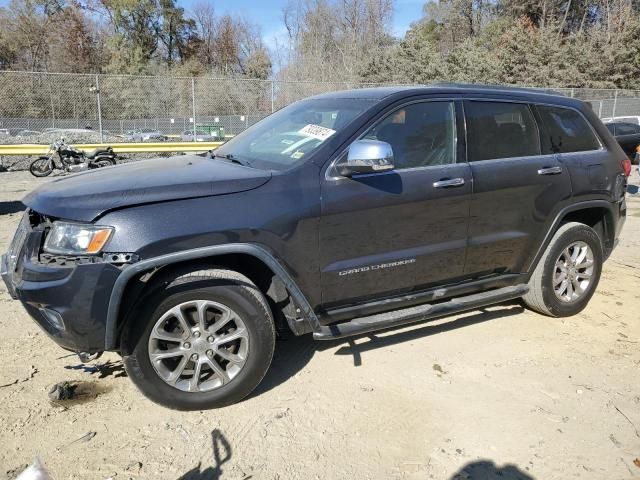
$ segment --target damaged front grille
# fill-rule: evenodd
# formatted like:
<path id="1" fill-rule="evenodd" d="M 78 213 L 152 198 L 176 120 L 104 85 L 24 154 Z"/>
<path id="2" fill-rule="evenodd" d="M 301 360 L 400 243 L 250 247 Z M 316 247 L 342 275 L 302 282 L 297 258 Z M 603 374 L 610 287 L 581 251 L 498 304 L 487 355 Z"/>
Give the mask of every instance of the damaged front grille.
<path id="1" fill-rule="evenodd" d="M 29 211 L 24 213 L 24 214 L 18 226 L 8 252 L 8 272 L 12 273 L 16 271 L 21 253 L 28 235 L 31 230 L 29 215 Z"/>

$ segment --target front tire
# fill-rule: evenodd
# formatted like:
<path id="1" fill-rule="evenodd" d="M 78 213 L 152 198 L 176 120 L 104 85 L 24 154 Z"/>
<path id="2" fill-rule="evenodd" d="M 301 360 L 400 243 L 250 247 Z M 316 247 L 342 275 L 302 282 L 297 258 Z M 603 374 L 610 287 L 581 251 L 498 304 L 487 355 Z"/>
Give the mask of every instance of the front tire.
<path id="1" fill-rule="evenodd" d="M 554 235 L 538 264 L 529 282 L 530 291 L 523 297 L 524 303 L 530 308 L 542 314 L 554 317 L 565 317 L 575 315 L 584 309 L 595 292 L 602 271 L 603 255 L 602 243 L 597 233 L 589 226 L 575 222 L 563 224 Z"/>
<path id="2" fill-rule="evenodd" d="M 29 169 L 31 174 L 37 177 L 45 177 L 51 174 L 54 169 L 53 162 L 50 158 L 46 157 L 40 157 L 31 163 Z"/>
<path id="3" fill-rule="evenodd" d="M 273 318 L 267 302 L 262 294 L 248 278 L 234 271 L 222 269 L 192 272 L 177 278 L 144 301 L 123 337 L 123 361 L 128 375 L 147 398 L 166 407 L 181 410 L 201 410 L 226 406 L 238 402 L 251 393 L 264 377 L 272 360 L 275 344 L 275 331 Z"/>

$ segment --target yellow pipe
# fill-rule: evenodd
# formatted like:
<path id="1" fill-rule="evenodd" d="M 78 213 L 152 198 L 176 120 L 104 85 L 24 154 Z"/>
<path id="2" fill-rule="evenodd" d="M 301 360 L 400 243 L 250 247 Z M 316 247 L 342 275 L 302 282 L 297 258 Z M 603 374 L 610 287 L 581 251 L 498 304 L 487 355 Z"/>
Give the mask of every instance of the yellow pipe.
<path id="1" fill-rule="evenodd" d="M 110 145 L 116 153 L 144 153 L 167 152 L 202 152 L 214 149 L 221 145 L 224 142 L 162 142 L 154 143 L 147 142 L 143 143 L 114 143 L 109 145 L 105 144 L 74 144 L 73 147 L 80 150 L 89 151 L 99 147 L 104 148 Z M 49 150 L 49 145 L 29 144 L 21 144 L 17 145 L 0 145 L 0 156 L 7 155 L 45 155 Z"/>

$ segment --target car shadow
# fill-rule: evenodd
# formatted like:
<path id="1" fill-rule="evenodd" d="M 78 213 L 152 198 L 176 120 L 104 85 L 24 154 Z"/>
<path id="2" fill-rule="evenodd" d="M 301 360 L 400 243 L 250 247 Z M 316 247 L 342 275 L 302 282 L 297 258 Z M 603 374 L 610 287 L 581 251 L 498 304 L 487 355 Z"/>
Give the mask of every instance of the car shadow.
<path id="1" fill-rule="evenodd" d="M 447 322 L 434 325 L 427 322 L 421 327 L 383 336 L 377 336 L 383 332 L 388 332 L 402 328 L 402 327 L 334 341 L 315 341 L 310 334 L 298 337 L 287 334 L 278 340 L 270 369 L 261 383 L 248 398 L 252 398 L 265 393 L 283 383 L 303 369 L 317 352 L 336 348 L 335 355 L 352 355 L 354 367 L 362 366 L 362 353 L 368 351 L 454 330 L 496 319 L 522 313 L 524 309 L 518 300 L 501 304 L 502 308 L 495 310 L 487 310 L 483 309 L 470 312 L 466 315 Z M 356 339 L 368 338 L 368 341 L 356 343 Z M 441 317 L 438 321 L 443 322 Z"/>
<path id="2" fill-rule="evenodd" d="M 24 211 L 26 207 L 22 202 L 18 201 L 2 201 L 0 204 L 0 215 L 4 215 L 16 213 Z"/>
<path id="3" fill-rule="evenodd" d="M 73 365 L 66 365 L 64 368 L 68 370 L 80 370 L 85 373 L 88 373 L 92 375 L 97 375 L 97 378 L 101 379 L 109 377 L 119 378 L 127 376 L 122 360 L 114 361 L 109 360 L 109 361 L 103 363 L 87 364 L 82 363 Z"/>
<path id="4" fill-rule="evenodd" d="M 392 332 L 406 327 L 397 327 L 346 339 L 323 341 L 316 341 L 310 334 L 297 337 L 290 333 L 286 333 L 278 338 L 272 363 L 265 377 L 258 386 L 246 399 L 253 398 L 267 392 L 285 382 L 303 369 L 317 352 L 335 349 L 334 355 L 349 355 L 353 357 L 353 367 L 362 366 L 362 354 L 365 352 L 411 341 L 416 339 L 439 334 L 504 317 L 520 314 L 525 310 L 517 299 L 496 306 L 500 308 L 490 310 L 479 309 L 447 321 L 446 317 L 414 324 L 412 329 Z M 114 361 L 110 360 L 104 363 L 82 364 L 82 363 L 64 366 L 68 370 L 79 370 L 101 379 L 109 377 L 119 378 L 128 376 L 121 360 Z M 436 320 L 440 323 L 433 324 Z M 369 339 L 366 341 L 355 340 Z M 379 335 L 386 332 L 384 336 Z"/>
<path id="5" fill-rule="evenodd" d="M 467 464 L 452 476 L 448 480 L 535 480 L 534 477 L 523 471 L 515 465 L 508 464 L 502 467 L 498 467 L 492 460 L 478 460 Z"/>
<path id="6" fill-rule="evenodd" d="M 232 456 L 232 447 L 222 432 L 216 428 L 211 432 L 211 436 L 213 459 L 213 464 L 202 470 L 202 464 L 200 463 L 195 467 L 178 478 L 177 480 L 217 480 L 221 478 L 223 473 L 222 465 L 228 462 Z M 252 477 L 244 477 L 245 480 Z"/>
<path id="7" fill-rule="evenodd" d="M 490 460 L 482 459 L 468 463 L 451 476 L 448 480 L 535 480 L 535 478 L 515 465 L 509 464 L 500 467 Z M 212 457 L 212 464 L 203 468 L 202 462 L 192 469 L 180 476 L 176 480 L 220 480 L 224 472 L 223 465 L 231 460 L 233 451 L 230 443 L 221 431 L 217 428 L 211 432 Z M 243 480 L 250 480 L 253 476 L 243 476 Z"/>

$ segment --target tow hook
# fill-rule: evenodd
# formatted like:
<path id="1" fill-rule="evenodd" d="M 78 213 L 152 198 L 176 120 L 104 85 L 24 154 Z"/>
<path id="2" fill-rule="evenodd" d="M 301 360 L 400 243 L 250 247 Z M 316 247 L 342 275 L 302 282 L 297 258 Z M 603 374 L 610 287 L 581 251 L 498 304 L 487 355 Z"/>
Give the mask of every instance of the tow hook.
<path id="1" fill-rule="evenodd" d="M 96 353 L 80 352 L 77 353 L 79 358 L 82 363 L 87 363 L 91 361 L 96 360 L 102 356 L 103 352 L 101 351 Z"/>

